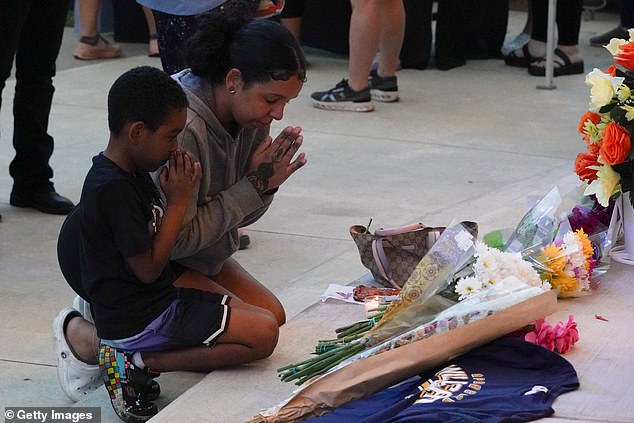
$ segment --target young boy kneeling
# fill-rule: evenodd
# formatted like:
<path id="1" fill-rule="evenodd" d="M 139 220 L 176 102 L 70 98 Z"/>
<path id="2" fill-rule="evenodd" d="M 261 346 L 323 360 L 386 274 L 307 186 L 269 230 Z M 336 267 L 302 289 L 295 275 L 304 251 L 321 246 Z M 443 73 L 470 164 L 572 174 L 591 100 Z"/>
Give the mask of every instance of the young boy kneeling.
<path id="1" fill-rule="evenodd" d="M 76 313 L 69 313 L 64 324 L 65 340 L 76 357 L 89 364 L 97 360 L 114 409 L 121 419 L 128 422 L 145 421 L 158 412 L 153 401 L 160 390 L 152 378 L 157 372 L 183 370 L 207 371 L 268 357 L 276 346 L 279 326 L 271 312 L 228 296 L 226 291 L 200 273 L 170 265 L 169 257 L 179 232 L 187 204 L 201 176 L 201 166 L 191 155 L 177 149 L 177 136 L 185 124 L 187 100 L 180 86 L 165 73 L 155 68 L 145 66 L 133 69 L 120 76 L 113 85 L 108 96 L 108 119 L 110 134 L 107 148 L 93 159 L 93 164 L 85 179 L 79 204 L 63 225 L 57 250 L 71 252 L 77 240 L 79 260 L 59 260 L 64 274 L 76 274 L 81 281 L 69 280 L 69 284 L 91 304 L 97 333 Z M 148 174 L 168 161 L 170 165 L 160 174 L 160 184 L 168 200 L 164 205 Z M 182 288 L 187 286 L 203 286 L 205 290 Z"/>

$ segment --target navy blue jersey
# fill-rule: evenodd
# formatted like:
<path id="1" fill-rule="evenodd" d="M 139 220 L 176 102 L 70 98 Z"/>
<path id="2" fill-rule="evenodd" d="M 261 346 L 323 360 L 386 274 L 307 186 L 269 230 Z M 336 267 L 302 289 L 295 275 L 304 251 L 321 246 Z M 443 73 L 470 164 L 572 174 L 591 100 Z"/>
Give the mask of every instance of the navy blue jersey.
<path id="1" fill-rule="evenodd" d="M 384 423 L 422 422 L 429 423 L 459 423 L 476 422 L 495 423 L 525 422 L 548 416 L 553 414 L 552 403 L 558 395 L 576 389 L 579 385 L 575 370 L 569 362 L 557 354 L 542 347 L 517 338 L 505 337 L 463 355 L 438 368 L 434 369 L 370 396 L 344 405 L 322 416 L 305 420 L 312 423 L 343 422 Z"/>

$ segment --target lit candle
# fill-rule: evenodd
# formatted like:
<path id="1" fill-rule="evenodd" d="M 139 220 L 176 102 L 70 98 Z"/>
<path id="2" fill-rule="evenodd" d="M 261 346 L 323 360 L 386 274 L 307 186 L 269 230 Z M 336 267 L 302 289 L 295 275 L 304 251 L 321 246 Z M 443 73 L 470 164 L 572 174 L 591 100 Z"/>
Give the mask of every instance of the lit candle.
<path id="1" fill-rule="evenodd" d="M 380 312 L 378 311 L 380 310 L 376 310 L 379 306 L 380 305 L 378 296 L 374 296 L 370 297 L 366 297 L 364 300 L 364 306 L 367 319 L 368 318 L 370 318 Z"/>

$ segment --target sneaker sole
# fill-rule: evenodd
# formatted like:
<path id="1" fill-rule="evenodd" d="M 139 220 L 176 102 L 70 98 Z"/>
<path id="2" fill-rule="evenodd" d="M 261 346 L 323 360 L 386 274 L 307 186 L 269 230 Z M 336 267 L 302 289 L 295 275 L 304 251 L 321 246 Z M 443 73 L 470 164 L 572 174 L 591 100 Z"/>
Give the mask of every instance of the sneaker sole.
<path id="1" fill-rule="evenodd" d="M 400 99 L 398 91 L 385 91 L 374 89 L 371 92 L 372 99 L 376 101 L 383 102 L 396 102 Z"/>
<path id="2" fill-rule="evenodd" d="M 337 102 L 323 102 L 313 99 L 312 100 L 314 107 L 325 110 L 338 111 L 365 112 L 374 111 L 374 105 L 370 102 L 351 102 L 347 101 Z"/>

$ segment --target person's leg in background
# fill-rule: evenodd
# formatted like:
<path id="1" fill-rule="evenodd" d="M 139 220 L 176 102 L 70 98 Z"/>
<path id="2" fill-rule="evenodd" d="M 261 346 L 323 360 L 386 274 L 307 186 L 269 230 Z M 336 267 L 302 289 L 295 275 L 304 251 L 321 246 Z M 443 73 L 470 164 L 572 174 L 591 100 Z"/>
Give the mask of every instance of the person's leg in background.
<path id="1" fill-rule="evenodd" d="M 72 202 L 56 193 L 52 184 L 53 171 L 49 164 L 54 144 L 53 139 L 48 133 L 49 117 L 54 89 L 52 79 L 55 75 L 55 64 L 61 45 L 68 7 L 68 0 L 51 0 L 42 2 L 26 2 L 32 5 L 19 33 L 19 39 L 15 55 L 16 73 L 16 87 L 14 101 L 14 122 L 13 145 L 17 153 L 10 165 L 10 173 L 14 180 L 10 201 L 11 205 L 21 207 L 32 207 L 46 213 L 59 214 L 68 214 L 73 206 Z M 23 0 L 13 0 L 8 3 L 20 2 Z"/>
<path id="2" fill-rule="evenodd" d="M 618 26 L 607 32 L 590 38 L 590 44 L 593 46 L 601 47 L 608 44 L 612 38 L 616 38 L 628 40 L 629 36 L 628 29 L 634 28 L 634 1 L 630 0 L 620 0 L 619 4 L 620 8 L 620 21 Z"/>
<path id="3" fill-rule="evenodd" d="M 400 50 L 403 44 L 405 28 L 405 11 L 402 0 L 384 1 L 381 16 L 381 29 L 379 43 L 379 49 L 381 56 L 377 70 L 380 77 L 390 77 L 395 76 L 398 68 Z"/>
<path id="4" fill-rule="evenodd" d="M 0 2 L 0 109 L 2 98 L 1 94 L 10 75 L 21 31 L 25 20 L 32 6 L 32 0 L 7 0 Z M 0 142 L 3 135 L 7 136 L 5 131 L 4 135 L 0 130 Z"/>
<path id="5" fill-rule="evenodd" d="M 378 78 L 374 76 L 373 81 L 380 82 L 381 78 L 389 79 L 390 89 L 394 89 L 392 98 L 380 101 L 394 101 L 398 98 L 395 75 L 404 35 L 405 17 L 404 6 L 402 0 L 351 0 L 352 8 L 349 36 L 349 81 L 344 80 L 328 91 L 316 92 L 311 95 L 315 107 L 331 110 L 370 111 L 374 109 L 371 96 L 370 75 L 371 66 L 377 50 L 381 49 L 381 57 L 378 69 Z"/>
<path id="6" fill-rule="evenodd" d="M 159 57 L 159 52 L 157 31 L 155 19 L 152 10 L 146 7 L 142 7 L 142 8 L 148 28 L 149 36 L 148 57 Z"/>
<path id="7" fill-rule="evenodd" d="M 527 0 L 527 17 L 525 22 L 524 27 L 521 32 L 517 35 L 510 41 L 504 44 L 501 49 L 501 53 L 505 56 L 516 50 L 521 49 L 529 42 L 532 29 L 533 22 L 532 15 L 532 9 L 530 3 L 531 0 Z"/>
<path id="8" fill-rule="evenodd" d="M 74 52 L 74 58 L 82 60 L 89 60 L 115 58 L 120 57 L 122 53 L 121 46 L 111 44 L 98 32 L 98 18 L 101 5 L 101 0 L 78 0 L 81 29 L 81 37 Z"/>
<path id="9" fill-rule="evenodd" d="M 557 1 L 556 19 L 558 35 L 558 44 L 554 56 L 554 76 L 577 74 L 584 73 L 584 63 L 578 44 L 582 12 L 582 0 Z M 548 0 L 532 0 L 534 21 L 532 36 L 528 46 L 532 53 L 536 52 L 536 57 L 542 57 L 529 65 L 529 74 L 542 77 L 545 73 L 545 62 L 547 34 Z"/>

